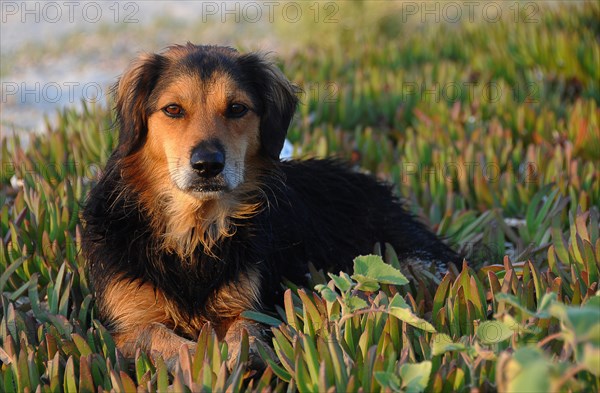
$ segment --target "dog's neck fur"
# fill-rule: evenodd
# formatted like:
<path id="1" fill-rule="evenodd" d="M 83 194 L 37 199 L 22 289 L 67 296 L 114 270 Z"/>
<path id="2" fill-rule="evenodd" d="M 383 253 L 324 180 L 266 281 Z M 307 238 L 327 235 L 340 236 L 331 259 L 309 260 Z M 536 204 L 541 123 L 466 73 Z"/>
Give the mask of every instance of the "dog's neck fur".
<path id="1" fill-rule="evenodd" d="M 157 240 L 159 249 L 179 256 L 183 263 L 194 264 L 194 252 L 201 247 L 204 253 L 210 256 L 215 256 L 215 251 L 220 241 L 235 234 L 237 227 L 234 221 L 249 219 L 260 212 L 265 204 L 266 196 L 260 187 L 259 174 L 270 167 L 264 163 L 257 163 L 252 167 L 256 170 L 246 173 L 246 181 L 231 192 L 227 193 L 216 199 L 202 200 L 180 190 L 174 184 L 163 181 L 169 174 L 161 173 L 159 167 L 140 166 L 147 169 L 141 173 L 133 170 L 141 165 L 127 165 L 122 176 L 129 178 L 125 183 L 134 186 L 140 209 L 147 218 Z M 130 163 L 137 158 L 131 158 Z"/>
<path id="2" fill-rule="evenodd" d="M 164 200 L 157 204 L 151 213 L 153 229 L 162 237 L 162 246 L 165 251 L 176 253 L 184 261 L 194 262 L 192 257 L 197 247 L 202 247 L 205 254 L 214 256 L 214 249 L 222 239 L 233 236 L 238 228 L 231 220 L 240 219 L 248 219 L 259 212 L 261 204 L 256 202 L 245 202 L 237 200 L 236 195 L 230 195 L 218 199 L 202 201 L 176 190 L 163 194 Z"/>

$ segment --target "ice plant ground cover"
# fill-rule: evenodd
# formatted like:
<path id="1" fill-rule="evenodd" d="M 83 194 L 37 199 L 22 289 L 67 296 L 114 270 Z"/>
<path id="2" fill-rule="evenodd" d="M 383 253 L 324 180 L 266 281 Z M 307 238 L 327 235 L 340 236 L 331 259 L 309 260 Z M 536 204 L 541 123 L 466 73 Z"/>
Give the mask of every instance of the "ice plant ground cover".
<path id="1" fill-rule="evenodd" d="M 150 391 L 213 391 L 264 390 L 309 392 L 340 391 L 598 391 L 600 387 L 600 212 L 600 43 L 600 5 L 590 2 L 541 9 L 537 23 L 515 25 L 508 22 L 455 24 L 442 23 L 418 30 L 394 22 L 402 17 L 391 10 L 363 26 L 358 5 L 354 22 L 324 28 L 318 42 L 306 41 L 305 49 L 277 58 L 286 76 L 305 88 L 302 104 L 288 134 L 298 157 L 336 155 L 356 161 L 360 168 L 398 185 L 398 190 L 417 214 L 466 257 L 464 265 L 446 274 L 432 291 L 410 276 L 387 245 L 374 245 L 373 255 L 357 256 L 352 272 L 330 274 L 312 271 L 310 287 L 298 288 L 289 282 L 280 308 L 272 315 L 249 313 L 245 316 L 273 326 L 273 343 L 277 360 L 262 352 L 269 366 L 261 376 L 248 375 L 244 368 L 245 352 L 232 372 L 226 370 L 227 346 L 218 343 L 209 325 L 200 334 L 195 356 L 182 351 L 180 368 L 171 375 L 162 362 L 152 363 L 144 352 L 131 361 L 122 359 L 106 329 L 98 322 L 80 251 L 80 206 L 115 142 L 111 113 L 101 106 L 83 105 L 83 109 L 64 108 L 45 133 L 30 135 L 26 148 L 18 135 L 3 135 L 0 204 L 0 290 L 2 307 L 0 329 L 0 391 L 135 391 L 139 386 Z"/>

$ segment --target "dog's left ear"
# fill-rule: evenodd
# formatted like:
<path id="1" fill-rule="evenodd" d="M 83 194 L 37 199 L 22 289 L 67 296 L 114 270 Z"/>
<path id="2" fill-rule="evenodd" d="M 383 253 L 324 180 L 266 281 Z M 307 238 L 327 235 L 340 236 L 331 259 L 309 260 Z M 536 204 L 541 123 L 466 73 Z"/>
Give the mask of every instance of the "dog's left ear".
<path id="1" fill-rule="evenodd" d="M 265 154 L 273 160 L 279 160 L 279 156 L 284 144 L 288 128 L 295 112 L 298 101 L 297 95 L 301 90 L 291 83 L 276 66 L 259 54 L 252 53 L 240 56 L 238 61 L 247 74 L 247 83 L 252 86 L 259 96 L 262 106 L 261 114 L 260 131 L 261 146 Z"/>

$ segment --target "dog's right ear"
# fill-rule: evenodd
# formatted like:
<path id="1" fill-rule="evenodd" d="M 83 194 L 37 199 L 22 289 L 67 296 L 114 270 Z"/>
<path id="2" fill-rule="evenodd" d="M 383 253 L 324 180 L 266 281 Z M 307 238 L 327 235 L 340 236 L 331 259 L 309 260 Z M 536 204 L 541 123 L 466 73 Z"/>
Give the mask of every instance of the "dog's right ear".
<path id="1" fill-rule="evenodd" d="M 119 140 L 116 152 L 123 157 L 136 151 L 143 143 L 147 134 L 147 120 L 151 109 L 149 99 L 158 79 L 166 64 L 166 59 L 158 54 L 142 54 L 130 63 L 128 68 L 113 87 L 116 105 L 116 119 L 119 129 Z"/>

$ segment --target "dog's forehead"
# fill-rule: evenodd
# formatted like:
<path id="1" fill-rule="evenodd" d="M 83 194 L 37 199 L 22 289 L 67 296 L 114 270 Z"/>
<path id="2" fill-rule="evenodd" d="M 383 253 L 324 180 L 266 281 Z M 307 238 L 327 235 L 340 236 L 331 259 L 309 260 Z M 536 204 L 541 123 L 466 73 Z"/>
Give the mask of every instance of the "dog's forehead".
<path id="1" fill-rule="evenodd" d="M 236 62 L 240 54 L 232 49 L 224 47 L 215 47 L 189 46 L 172 48 L 163 54 L 169 60 L 168 65 L 158 80 L 157 86 L 153 93 L 153 99 L 158 100 L 160 96 L 166 92 L 176 92 L 183 96 L 194 96 L 212 94 L 219 96 L 235 96 L 242 92 L 246 94 L 258 106 L 257 93 L 245 82 L 246 78 L 243 67 Z"/>
<path id="2" fill-rule="evenodd" d="M 214 71 L 209 78 L 201 78 L 200 75 L 193 73 L 184 73 L 162 81 L 154 93 L 154 96 L 158 105 L 165 104 L 169 101 L 183 101 L 180 103 L 207 102 L 218 102 L 227 101 L 245 96 L 252 100 L 252 96 L 235 82 L 227 72 Z"/>
<path id="3" fill-rule="evenodd" d="M 166 57 L 171 59 L 171 70 L 178 74 L 183 73 L 200 77 L 202 81 L 206 81 L 214 79 L 213 74 L 218 73 L 225 74 L 229 74 L 236 79 L 235 76 L 240 74 L 240 69 L 236 61 L 239 55 L 237 51 L 224 47 L 188 46 L 170 50 L 165 53 Z"/>

